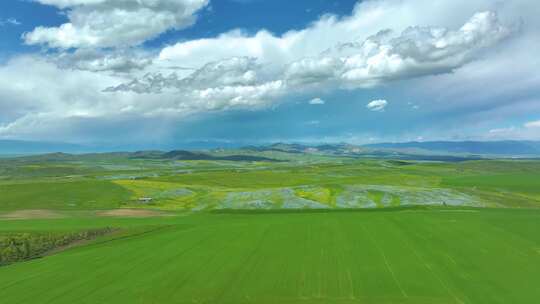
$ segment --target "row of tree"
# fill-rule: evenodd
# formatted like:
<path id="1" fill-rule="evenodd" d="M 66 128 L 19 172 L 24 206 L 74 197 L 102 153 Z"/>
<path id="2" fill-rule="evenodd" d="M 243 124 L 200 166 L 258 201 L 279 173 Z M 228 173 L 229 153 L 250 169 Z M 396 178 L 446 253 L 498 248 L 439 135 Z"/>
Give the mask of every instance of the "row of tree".
<path id="1" fill-rule="evenodd" d="M 105 228 L 88 230 L 84 231 L 65 233 L 13 233 L 0 235 L 0 266 L 40 257 L 55 249 L 63 247 L 77 241 L 90 240 L 102 235 L 112 232 L 113 228 L 107 227 Z"/>

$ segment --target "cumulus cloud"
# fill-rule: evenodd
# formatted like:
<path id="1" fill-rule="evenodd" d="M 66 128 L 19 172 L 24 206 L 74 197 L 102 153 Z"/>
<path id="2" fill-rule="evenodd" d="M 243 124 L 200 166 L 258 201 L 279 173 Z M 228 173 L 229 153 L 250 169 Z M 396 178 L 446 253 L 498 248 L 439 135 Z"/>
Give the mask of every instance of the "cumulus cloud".
<path id="1" fill-rule="evenodd" d="M 253 85 L 257 83 L 260 78 L 259 72 L 260 66 L 257 62 L 257 59 L 252 57 L 235 57 L 231 58 L 228 58 L 218 61 L 208 63 L 184 79 L 184 85 L 194 88 L 203 88 L 211 86 L 230 86 Z"/>
<path id="2" fill-rule="evenodd" d="M 369 88 L 389 81 L 450 72 L 474 59 L 478 52 L 495 44 L 510 35 L 511 30 L 499 22 L 496 13 L 488 11 L 476 14 L 456 31 L 441 27 L 408 27 L 399 36 L 390 30 L 383 30 L 361 41 L 340 42 L 322 51 L 321 45 L 315 45 L 312 51 L 304 48 L 319 40 L 312 37 L 316 33 L 332 29 L 333 33 L 345 26 L 360 26 L 353 23 L 354 17 L 365 17 L 365 13 L 356 12 L 353 16 L 340 20 L 330 17 L 324 17 L 310 28 L 297 32 L 289 32 L 280 37 L 263 30 L 252 36 L 247 36 L 239 30 L 226 33 L 216 38 L 193 40 L 166 47 L 154 58 L 147 56 L 133 56 L 133 51 L 123 51 L 108 52 L 84 49 L 62 54 L 59 59 L 60 66 L 93 71 L 124 71 L 149 69 L 150 74 L 109 88 L 105 91 L 131 91 L 139 93 L 158 93 L 169 87 L 180 89 L 243 85 L 258 85 L 270 81 L 281 81 L 288 91 L 346 88 Z M 164 70 L 188 65 L 196 71 L 190 74 L 185 70 L 180 73 L 167 74 Z M 63 7 L 79 7 L 83 1 L 51 1 Z M 89 5 L 102 5 L 109 2 L 102 0 Z M 367 7 L 367 13 L 374 9 Z"/>
<path id="3" fill-rule="evenodd" d="M 300 84 L 334 82 L 343 87 L 370 87 L 386 81 L 450 72 L 472 60 L 478 51 L 495 44 L 510 35 L 511 30 L 501 24 L 493 11 L 477 13 L 458 30 L 454 31 L 446 28 L 411 26 L 396 37 L 391 30 L 383 30 L 361 42 L 351 42 L 339 44 L 315 57 L 305 58 L 290 64 L 286 72 L 286 78 L 293 83 Z"/>
<path id="4" fill-rule="evenodd" d="M 265 32 L 259 32 L 253 39 L 240 36 L 223 36 L 215 40 L 200 40 L 181 44 L 182 48 L 174 47 L 164 49 L 156 61 L 172 60 L 177 61 L 185 53 L 190 53 L 207 44 L 213 44 L 220 40 L 220 49 L 235 51 L 239 48 L 253 56 L 232 57 L 206 63 L 190 75 L 183 78 L 174 73 L 164 76 L 161 72 L 150 74 L 116 86 L 107 88 L 106 92 L 130 91 L 141 93 L 159 93 L 166 89 L 175 88 L 180 91 L 191 90 L 218 90 L 224 87 L 232 88 L 245 86 L 266 88 L 268 83 L 279 83 L 279 91 L 315 91 L 325 87 L 330 89 L 368 87 L 397 79 L 403 79 L 448 72 L 463 65 L 473 59 L 477 52 L 498 42 L 510 34 L 510 30 L 499 23 L 495 12 L 484 12 L 476 14 L 458 30 L 454 31 L 445 28 L 429 27 L 410 27 L 395 37 L 390 30 L 381 31 L 361 42 L 341 43 L 315 56 L 299 59 L 286 65 L 287 56 L 281 57 L 279 52 L 272 56 L 272 64 L 264 64 L 268 59 L 265 53 L 278 45 L 285 49 L 298 33 L 291 33 L 279 38 Z M 266 41 L 270 46 L 262 47 L 259 41 Z M 196 55 L 204 57 L 204 52 Z M 241 93 L 245 90 L 235 90 Z M 241 42 L 246 45 L 240 47 Z"/>
<path id="5" fill-rule="evenodd" d="M 77 0 L 36 0 L 40 3 L 55 6 L 66 11 L 69 22 L 56 27 L 47 27 L 39 26 L 29 33 L 25 33 L 23 37 L 26 43 L 30 45 L 42 44 L 52 48 L 65 48 L 112 47 L 121 47 L 137 45 L 170 29 L 181 29 L 191 25 L 195 22 L 196 12 L 207 5 L 209 0 Z"/>
<path id="6" fill-rule="evenodd" d="M 428 25 L 432 24 L 450 27 L 459 27 L 462 22 L 481 9 L 493 8 L 489 4 L 492 0 L 481 0 L 481 4 L 470 5 L 471 1 L 464 0 L 441 2 L 428 2 L 420 0 L 396 1 L 392 0 L 360 1 L 349 16 L 339 17 L 332 15 L 324 15 L 309 26 L 301 30 L 290 31 L 280 36 L 275 35 L 264 29 L 252 35 L 240 30 L 235 30 L 221 34 L 216 37 L 183 41 L 164 48 L 160 54 L 159 59 L 164 61 L 180 63 L 189 62 L 197 66 L 201 66 L 207 62 L 219 60 L 228 57 L 243 56 L 256 57 L 263 63 L 279 66 L 307 57 L 316 56 L 333 45 L 348 41 L 361 41 L 383 29 L 391 29 L 398 32 L 403 30 L 412 25 Z M 437 12 L 445 12 L 444 17 Z M 459 15 L 453 15 L 459 11 Z"/>
<path id="7" fill-rule="evenodd" d="M 51 55 L 50 58 L 57 63 L 59 67 L 67 69 L 74 69 L 92 71 L 94 72 L 107 71 L 123 73 L 127 73 L 136 70 L 141 70 L 152 64 L 152 57 L 151 57 L 143 52 L 137 52 L 133 50 L 111 51 L 104 51 L 93 49 L 79 49 L 74 52 L 67 52 Z"/>
<path id="8" fill-rule="evenodd" d="M 159 72 L 146 74 L 129 82 L 106 88 L 104 92 L 123 92 L 150 93 L 175 92 L 184 97 L 190 97 L 199 100 L 204 99 L 221 100 L 228 100 L 232 106 L 241 103 L 251 104 L 268 102 L 262 98 L 277 95 L 284 87 L 282 80 L 269 80 L 260 73 L 260 66 L 255 58 L 245 57 L 234 57 L 206 64 L 185 77 L 179 77 L 176 72 L 165 75 Z"/>
<path id="9" fill-rule="evenodd" d="M 322 99 L 318 97 L 316 98 L 314 98 L 309 101 L 309 104 L 314 105 L 324 105 L 325 103 L 326 102 Z"/>
<path id="10" fill-rule="evenodd" d="M 134 92 L 140 94 L 158 94 L 166 92 L 175 95 L 179 101 L 177 109 L 169 108 L 167 112 L 180 114 L 188 108 L 197 111 L 210 111 L 221 110 L 239 107 L 261 107 L 269 104 L 278 97 L 286 93 L 286 88 L 283 81 L 267 79 L 260 73 L 260 67 L 255 58 L 245 57 L 235 57 L 209 63 L 191 73 L 186 77 L 180 77 L 174 72 L 165 76 L 160 73 L 151 73 L 126 83 L 106 88 L 103 92 Z"/>
<path id="11" fill-rule="evenodd" d="M 384 110 L 388 104 L 389 103 L 385 100 L 380 99 L 378 100 L 374 100 L 367 104 L 366 107 L 367 108 L 372 111 L 380 112 L 384 111 Z"/>

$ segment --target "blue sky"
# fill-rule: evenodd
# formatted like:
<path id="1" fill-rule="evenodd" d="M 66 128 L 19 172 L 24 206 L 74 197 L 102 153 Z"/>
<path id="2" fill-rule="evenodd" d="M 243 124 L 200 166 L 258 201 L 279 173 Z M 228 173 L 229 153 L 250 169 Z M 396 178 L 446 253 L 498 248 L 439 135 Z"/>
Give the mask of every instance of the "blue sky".
<path id="1" fill-rule="evenodd" d="M 135 146 L 180 146 L 191 141 L 211 141 L 243 144 L 282 141 L 315 143 L 322 142 L 372 143 L 382 141 L 540 139 L 540 60 L 534 51 L 540 47 L 539 3 L 531 0 L 504 2 L 492 0 L 453 1 L 377 0 L 364 1 L 340 0 L 271 1 L 259 0 L 34 0 L 0 2 L 0 139 L 16 139 Z"/>

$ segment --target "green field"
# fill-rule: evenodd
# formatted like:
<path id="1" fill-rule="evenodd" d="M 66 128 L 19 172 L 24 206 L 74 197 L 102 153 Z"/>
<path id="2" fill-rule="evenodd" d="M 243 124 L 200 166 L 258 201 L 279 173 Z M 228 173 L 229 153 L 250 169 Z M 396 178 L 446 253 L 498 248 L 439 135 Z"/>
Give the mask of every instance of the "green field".
<path id="1" fill-rule="evenodd" d="M 129 237 L 100 241 L 41 259 L 0 267 L 0 298 L 4 303 L 400 303 L 534 303 L 540 296 L 540 279 L 540 212 L 535 210 L 457 209 L 413 209 L 385 211 L 270 213 L 216 213 L 151 219 L 69 219 L 33 221 L 12 221 L 1 224 L 1 230 L 40 230 L 49 227 L 56 229 L 82 229 L 106 224 L 131 229 L 159 224 L 162 228 Z"/>
<path id="2" fill-rule="evenodd" d="M 540 161 L 528 160 L 494 160 L 472 161 L 458 163 L 353 159 L 347 158 L 334 158 L 294 160 L 285 162 L 182 161 L 133 159 L 116 156 L 89 156 L 64 160 L 51 160 L 41 157 L 22 158 L 17 160 L 0 160 L 0 211 L 36 209 L 71 210 L 130 208 L 143 208 L 173 210 L 256 209 L 371 208 L 419 205 L 438 205 L 488 207 L 510 207 L 533 208 L 540 206 Z M 141 204 L 139 198 L 152 198 L 149 204 Z"/>
<path id="3" fill-rule="evenodd" d="M 0 266 L 0 303 L 353 303 L 535 303 L 540 296 L 540 184 L 540 160 L 486 160 L 459 162 L 402 161 L 295 155 L 283 162 L 193 161 L 133 159 L 120 154 L 71 157 L 64 159 L 45 156 L 0 160 Z M 57 249 L 46 251 L 42 242 L 58 243 Z"/>

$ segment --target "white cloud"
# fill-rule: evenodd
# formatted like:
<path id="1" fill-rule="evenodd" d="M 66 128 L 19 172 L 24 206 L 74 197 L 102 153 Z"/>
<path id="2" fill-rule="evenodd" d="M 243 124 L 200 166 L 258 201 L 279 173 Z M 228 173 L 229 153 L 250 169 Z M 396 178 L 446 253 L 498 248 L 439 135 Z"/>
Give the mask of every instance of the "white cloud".
<path id="1" fill-rule="evenodd" d="M 260 67 L 256 58 L 250 57 L 233 57 L 217 61 L 208 63 L 184 79 L 185 85 L 197 88 L 206 88 L 212 86 L 225 86 L 248 85 L 256 84 L 260 78 L 258 72 Z"/>
<path id="2" fill-rule="evenodd" d="M 318 91 L 325 87 L 330 89 L 368 87 L 397 79 L 404 79 L 447 72 L 470 61 L 477 52 L 499 41 L 509 35 L 510 30 L 499 24 L 497 16 L 490 11 L 476 14 L 457 31 L 432 27 L 410 27 L 398 36 L 393 36 L 390 30 L 385 30 L 361 42 L 341 43 L 315 56 L 303 58 L 286 65 L 288 50 L 302 34 L 291 32 L 280 38 L 263 31 L 250 38 L 245 37 L 237 32 L 226 34 L 214 39 L 197 40 L 165 48 L 156 60 L 156 67 L 166 61 L 184 64 L 194 55 L 199 58 L 213 58 L 204 52 L 208 44 L 213 47 L 209 54 L 221 55 L 244 50 L 245 56 L 218 60 L 203 64 L 198 70 L 184 77 L 178 76 L 175 72 L 165 76 L 159 71 L 107 89 L 106 91 L 131 91 L 139 93 L 159 93 L 166 89 L 174 88 L 180 91 L 193 90 L 218 90 L 222 87 L 247 86 L 263 86 L 267 83 L 280 83 L 279 90 L 291 93 L 295 91 Z M 306 29 L 305 34 L 313 29 Z"/>
<path id="3" fill-rule="evenodd" d="M 14 18 L 10 18 L 6 19 L 0 19 L 0 26 L 12 25 L 17 26 L 22 24 L 21 22 Z"/>
<path id="4" fill-rule="evenodd" d="M 385 100 L 380 99 L 378 100 L 374 100 L 367 104 L 366 107 L 367 108 L 372 111 L 376 111 L 379 112 L 384 111 L 384 110 L 388 104 L 389 103 Z"/>
<path id="5" fill-rule="evenodd" d="M 209 0 L 72 0 L 36 0 L 43 4 L 55 6 L 61 9 L 65 9 L 69 22 L 56 27 L 37 27 L 31 32 L 25 33 L 23 37 L 26 43 L 31 45 L 42 44 L 52 48 L 118 47 L 137 45 L 170 29 L 180 29 L 192 25 L 195 21 L 197 11 L 207 5 Z"/>
<path id="6" fill-rule="evenodd" d="M 512 126 L 510 127 L 500 128 L 496 128 L 490 129 L 485 135 L 479 134 L 473 138 L 488 140 L 510 140 L 508 139 L 517 140 L 540 140 L 540 133 L 536 127 L 516 127 Z"/>
<path id="7" fill-rule="evenodd" d="M 286 71 L 287 79 L 292 82 L 302 84 L 314 83 L 337 82 L 340 87 L 371 87 L 383 82 L 399 79 L 404 79 L 433 74 L 448 73 L 472 60 L 480 50 L 493 45 L 510 35 L 511 30 L 500 24 L 495 13 L 487 11 L 476 14 L 457 31 L 436 27 L 409 27 L 398 36 L 393 35 L 391 30 L 383 30 L 361 42 L 349 42 L 339 44 L 315 57 L 305 58 L 291 64 Z"/>
<path id="8" fill-rule="evenodd" d="M 509 127 L 507 128 L 497 128 L 491 129 L 488 131 L 489 133 L 494 135 L 501 134 L 507 134 L 516 131 L 516 128 L 514 127 Z"/>
<path id="9" fill-rule="evenodd" d="M 175 86 L 173 92 L 165 88 L 160 94 L 139 94 L 132 92 L 101 92 L 110 84 L 124 81 L 126 77 L 102 72 L 72 69 L 62 69 L 49 60 L 35 56 L 19 56 L 0 67 L 0 137 L 18 137 L 28 138 L 39 135 L 42 140 L 46 134 L 60 137 L 71 128 L 65 126 L 78 120 L 92 121 L 111 120 L 129 117 L 133 122 L 142 118 L 160 121 L 165 118 L 178 119 L 202 112 L 217 111 L 235 108 L 247 108 L 252 109 L 264 106 L 284 93 L 282 81 L 271 81 L 252 84 L 248 81 L 242 82 L 235 80 L 231 83 L 222 82 L 219 86 L 200 86 L 204 78 L 193 77 L 188 84 L 193 86 L 188 90 L 179 90 Z M 87 128 L 100 128 L 96 125 Z"/>
<path id="10" fill-rule="evenodd" d="M 33 0 L 35 1 L 43 4 L 55 6 L 61 9 L 77 6 L 92 5 L 103 4 L 109 1 L 107 0 Z M 118 1 L 116 2 L 120 2 L 122 1 Z"/>
<path id="11" fill-rule="evenodd" d="M 139 44 L 170 29 L 187 27 L 194 22 L 196 14 L 208 1 L 197 0 L 36 0 L 65 10 L 69 22 L 59 27 L 46 28 L 40 27 L 25 35 L 25 42 L 61 48 L 83 48 L 74 52 L 66 50 L 44 59 L 38 55 L 20 57 L 0 66 L 0 136 L 46 132 L 59 135 L 75 118 L 100 119 L 128 116 L 136 122 L 143 118 L 183 117 L 203 112 L 245 107 L 254 108 L 269 105 L 298 92 L 308 96 L 327 95 L 338 89 L 353 89 L 377 86 L 391 90 L 389 83 L 396 80 L 409 80 L 403 88 L 418 92 L 432 92 L 419 100 L 423 110 L 441 113 L 459 103 L 477 106 L 476 99 L 494 103 L 502 90 L 508 95 L 538 88 L 538 66 L 532 45 L 540 27 L 532 1 L 519 0 L 504 2 L 485 0 L 428 1 L 422 0 L 377 0 L 359 2 L 349 17 L 325 16 L 301 30 L 291 31 L 279 36 L 263 29 L 252 35 L 240 30 L 231 31 L 212 38 L 182 41 L 152 53 L 136 47 L 123 48 Z M 524 21 L 522 30 L 511 39 L 503 39 L 512 34 L 512 22 L 518 22 L 522 16 Z M 513 74 L 507 71 L 511 64 Z"/>
<path id="12" fill-rule="evenodd" d="M 405 1 L 385 0 L 360 1 L 350 16 L 340 17 L 325 15 L 302 30 L 290 31 L 280 36 L 276 36 L 265 30 L 261 30 L 253 36 L 239 30 L 224 33 L 214 38 L 199 39 L 180 42 L 164 48 L 159 57 L 162 61 L 183 65 L 187 62 L 198 68 L 207 62 L 214 61 L 229 57 L 242 56 L 257 57 L 262 64 L 282 65 L 308 57 L 317 56 L 322 52 L 333 46 L 348 42 L 361 42 L 380 31 L 387 28 L 398 34 L 411 26 L 427 26 L 432 25 L 452 29 L 460 28 L 471 16 L 480 11 L 500 11 L 504 14 L 503 19 L 507 22 L 515 22 L 521 16 L 514 13 L 520 9 L 512 7 L 509 13 L 500 10 L 501 6 L 491 0 L 481 0 L 469 1 L 465 0 L 441 1 L 409 0 Z M 519 2 L 525 2 L 525 0 L 515 0 Z"/>
<path id="13" fill-rule="evenodd" d="M 142 52 L 137 52 L 132 50 L 114 51 L 107 52 L 93 49 L 79 49 L 74 52 L 67 52 L 51 55 L 51 59 L 56 62 L 59 67 L 69 69 L 76 69 L 96 72 L 105 71 L 120 72 L 127 73 L 136 70 L 141 70 L 152 64 L 152 57 Z"/>
<path id="14" fill-rule="evenodd" d="M 166 90 L 185 93 L 190 92 L 216 90 L 231 88 L 239 92 L 252 92 L 244 88 L 254 87 L 267 88 L 267 84 L 272 83 L 280 83 L 279 88 L 282 88 L 282 81 L 268 81 L 259 75 L 260 67 L 255 58 L 245 57 L 234 57 L 230 58 L 208 63 L 185 77 L 179 77 L 176 72 L 171 73 L 165 77 L 161 72 L 147 74 L 130 82 L 107 88 L 105 92 L 127 92 L 132 91 L 138 93 L 160 93 Z"/>
<path id="15" fill-rule="evenodd" d="M 326 102 L 322 99 L 318 97 L 316 98 L 314 98 L 309 101 L 309 104 L 314 105 L 324 105 L 325 103 Z"/>
<path id="16" fill-rule="evenodd" d="M 524 124 L 524 127 L 529 128 L 540 128 L 540 120 L 536 120 L 538 121 L 531 121 Z"/>

